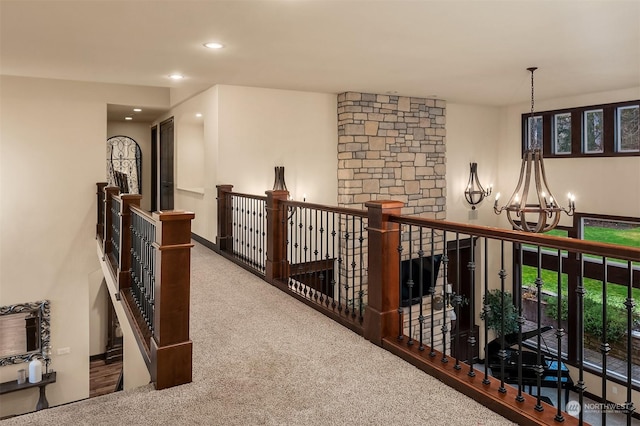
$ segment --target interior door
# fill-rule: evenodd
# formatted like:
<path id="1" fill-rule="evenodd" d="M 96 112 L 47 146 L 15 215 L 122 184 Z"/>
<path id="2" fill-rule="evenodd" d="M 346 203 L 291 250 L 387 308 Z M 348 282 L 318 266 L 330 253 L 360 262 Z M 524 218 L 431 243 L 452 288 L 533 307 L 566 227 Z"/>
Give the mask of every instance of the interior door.
<path id="1" fill-rule="evenodd" d="M 159 210 L 158 205 L 158 183 L 159 179 L 158 166 L 158 125 L 151 127 L 151 196 L 151 211 L 155 211 Z"/>
<path id="2" fill-rule="evenodd" d="M 160 202 L 160 210 L 172 210 L 174 207 L 174 124 L 173 117 L 160 124 L 159 162 Z"/>

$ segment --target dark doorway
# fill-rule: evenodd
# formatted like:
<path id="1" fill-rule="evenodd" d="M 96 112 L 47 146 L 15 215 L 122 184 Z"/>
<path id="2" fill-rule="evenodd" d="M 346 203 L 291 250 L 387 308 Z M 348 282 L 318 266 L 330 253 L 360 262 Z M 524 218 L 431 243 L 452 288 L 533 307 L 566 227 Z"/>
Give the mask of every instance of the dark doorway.
<path id="1" fill-rule="evenodd" d="M 174 207 L 174 123 L 173 117 L 160 124 L 159 163 L 160 198 L 159 203 L 160 210 L 172 210 Z"/>
<path id="2" fill-rule="evenodd" d="M 151 211 L 158 211 L 158 177 L 159 179 L 158 170 L 158 125 L 151 127 Z"/>

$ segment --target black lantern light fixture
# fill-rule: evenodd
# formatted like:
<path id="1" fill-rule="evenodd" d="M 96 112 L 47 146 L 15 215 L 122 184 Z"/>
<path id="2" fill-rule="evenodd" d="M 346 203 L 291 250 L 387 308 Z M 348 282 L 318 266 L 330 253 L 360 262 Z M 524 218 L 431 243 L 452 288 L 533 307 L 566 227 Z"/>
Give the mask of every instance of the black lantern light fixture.
<path id="1" fill-rule="evenodd" d="M 505 206 L 498 207 L 498 201 L 500 197 L 500 192 L 496 196 L 494 206 L 495 213 L 500 214 L 504 209 L 510 223 L 515 229 L 528 232 L 540 233 L 549 231 L 555 228 L 559 222 L 561 212 L 565 212 L 569 216 L 573 216 L 575 209 L 575 197 L 570 193 L 568 194 L 569 202 L 568 208 L 559 206 L 548 185 L 543 160 L 542 149 L 534 121 L 534 72 L 538 67 L 531 67 L 526 69 L 531 72 L 531 113 L 529 121 L 529 145 L 523 155 L 519 179 L 515 189 Z M 535 186 L 531 192 L 530 187 L 532 183 L 532 173 Z M 530 197 L 533 201 L 529 202 Z"/>
<path id="2" fill-rule="evenodd" d="M 492 190 L 492 185 L 489 185 L 486 190 L 483 187 L 480 183 L 477 173 L 477 163 L 473 162 L 474 163 L 470 163 L 470 173 L 468 183 L 464 192 L 466 201 L 471 205 L 472 210 L 475 210 L 477 205 L 483 201 L 487 197 L 491 194 Z"/>

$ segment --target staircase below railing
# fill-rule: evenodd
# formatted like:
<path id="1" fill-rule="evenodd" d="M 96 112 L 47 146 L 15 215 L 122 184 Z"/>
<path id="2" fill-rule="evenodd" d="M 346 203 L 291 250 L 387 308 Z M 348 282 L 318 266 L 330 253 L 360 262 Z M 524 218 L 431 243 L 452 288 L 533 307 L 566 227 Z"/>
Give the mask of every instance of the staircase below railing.
<path id="1" fill-rule="evenodd" d="M 168 211 L 149 213 L 139 208 L 141 196 L 132 194 L 119 195 L 118 188 L 108 187 L 103 183 L 98 183 L 98 219 L 97 236 L 104 261 L 115 283 L 126 314 L 133 330 L 137 342 L 156 388 L 160 389 L 192 382 L 192 343 L 189 337 L 190 260 L 191 240 L 191 223 L 194 213 L 181 211 Z"/>

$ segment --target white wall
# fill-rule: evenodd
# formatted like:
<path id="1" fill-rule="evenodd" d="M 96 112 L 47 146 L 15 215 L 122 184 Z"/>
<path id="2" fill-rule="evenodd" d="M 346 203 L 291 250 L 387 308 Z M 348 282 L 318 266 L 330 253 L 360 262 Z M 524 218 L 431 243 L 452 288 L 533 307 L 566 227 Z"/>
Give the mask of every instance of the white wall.
<path id="1" fill-rule="evenodd" d="M 197 214 L 192 226 L 192 231 L 214 243 L 216 236 L 216 184 L 232 184 L 237 192 L 261 195 L 273 187 L 275 166 L 285 166 L 287 186 L 293 198 L 300 200 L 305 193 L 309 202 L 336 205 L 337 199 L 337 95 L 221 85 L 210 89 L 176 107 L 165 118 L 174 115 L 176 126 L 176 174 L 178 178 L 175 202 L 175 208 L 193 211 Z M 202 112 L 204 138 L 203 147 L 194 146 L 195 137 L 191 118 L 197 112 Z M 203 152 L 205 160 L 202 173 L 198 172 L 200 165 L 195 153 Z M 191 188 L 191 182 L 197 182 L 202 175 L 203 187 Z M 192 170 L 183 170 L 193 166 Z"/>
<path id="2" fill-rule="evenodd" d="M 47 393 L 50 404 L 56 405 L 85 398 L 89 396 L 89 329 L 90 295 L 94 295 L 102 280 L 95 248 L 96 198 L 96 182 L 105 181 L 106 137 L 106 104 L 140 104 L 168 108 L 168 91 L 165 89 L 1 76 L 0 84 L 0 305 L 5 305 L 47 299 L 51 300 L 51 321 L 52 367 L 58 372 L 57 383 L 49 386 Z M 0 416 L 33 411 L 37 401 L 37 390 L 29 390 L 0 396 Z M 0 367 L 0 381 L 15 380 L 17 370 L 26 364 Z M 70 348 L 70 354 L 57 355 L 60 348 Z"/>
<path id="3" fill-rule="evenodd" d="M 476 162 L 479 180 L 485 188 L 492 184 L 496 186 L 498 175 L 498 168 L 501 163 L 501 156 L 495 154 L 500 140 L 500 133 L 504 112 L 502 108 L 482 106 L 447 103 L 446 129 L 447 171 L 446 177 L 447 183 L 447 220 L 450 221 L 478 225 L 497 226 L 497 218 L 492 209 L 495 194 L 491 195 L 472 211 L 471 206 L 465 201 L 464 192 L 467 185 L 469 176 L 469 163 Z"/>

